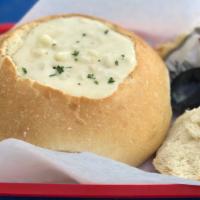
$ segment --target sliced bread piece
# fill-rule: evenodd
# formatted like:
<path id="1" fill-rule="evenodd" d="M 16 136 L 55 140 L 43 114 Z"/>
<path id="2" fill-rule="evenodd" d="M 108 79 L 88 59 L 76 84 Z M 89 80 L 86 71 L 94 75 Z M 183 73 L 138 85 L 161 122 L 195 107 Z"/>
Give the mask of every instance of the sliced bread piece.
<path id="1" fill-rule="evenodd" d="M 174 124 L 170 131 L 168 136 L 161 147 L 158 151 L 156 157 L 153 162 L 154 165 L 157 170 L 162 173 L 165 174 L 183 177 L 184 178 L 196 180 L 200 180 L 200 108 L 197 108 L 190 111 L 186 111 L 183 115 L 178 118 L 177 119 Z"/>

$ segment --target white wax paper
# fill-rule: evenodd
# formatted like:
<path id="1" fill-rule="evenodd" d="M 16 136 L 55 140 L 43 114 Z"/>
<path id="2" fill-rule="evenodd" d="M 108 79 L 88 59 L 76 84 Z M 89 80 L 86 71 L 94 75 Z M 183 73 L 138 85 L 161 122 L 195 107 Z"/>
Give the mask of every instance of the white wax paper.
<path id="1" fill-rule="evenodd" d="M 121 25 L 124 27 L 138 32 L 146 37 L 146 39 L 157 43 L 168 40 L 173 38 L 177 35 L 181 33 L 190 31 L 193 27 L 200 24 L 200 0 L 40 0 L 22 20 L 20 23 L 26 22 L 35 19 L 39 17 L 58 14 L 65 13 L 79 13 L 97 16 L 111 21 Z"/>
<path id="2" fill-rule="evenodd" d="M 0 181 L 5 182 L 17 182 L 50 183 L 70 183 L 93 184 L 165 184 L 175 184 L 173 183 L 187 184 L 200 185 L 200 182 L 187 180 L 171 176 L 162 175 L 157 173 L 144 172 L 144 171 L 113 160 L 96 155 L 92 153 L 85 152 L 81 153 L 66 153 L 53 151 L 45 149 L 14 139 L 8 139 L 0 142 Z"/>
<path id="3" fill-rule="evenodd" d="M 45 149 L 14 139 L 10 139 L 0 142 L 0 182 L 23 182 L 46 183 L 65 183 L 114 184 L 176 184 L 174 183 L 200 185 L 200 182 L 191 181 L 175 177 L 162 175 L 157 173 L 152 173 L 154 170 L 151 163 L 151 159 L 138 169 L 88 152 L 78 153 L 65 153 L 52 151 Z M 56 14 L 69 13 L 80 13 L 97 16 L 119 24 L 142 35 L 146 40 L 152 44 L 156 44 L 173 38 L 177 35 L 181 33 L 190 31 L 194 26 L 198 26 L 200 21 L 200 1 L 198 0 L 117 0 L 40 0 L 26 15 L 19 24 L 44 16 Z"/>

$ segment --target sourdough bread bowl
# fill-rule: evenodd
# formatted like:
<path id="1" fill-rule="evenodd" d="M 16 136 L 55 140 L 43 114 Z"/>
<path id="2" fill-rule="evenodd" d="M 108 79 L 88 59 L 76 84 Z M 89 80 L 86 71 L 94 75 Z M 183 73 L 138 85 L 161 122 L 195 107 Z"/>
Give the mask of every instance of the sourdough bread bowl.
<path id="1" fill-rule="evenodd" d="M 0 140 L 11 137 L 16 138 L 44 147 L 55 150 L 74 152 L 88 151 L 136 166 L 140 164 L 156 151 L 164 139 L 170 123 L 171 113 L 169 79 L 168 72 L 163 62 L 154 50 L 135 34 L 127 31 L 116 25 L 103 20 L 87 16 L 72 14 L 44 18 L 18 27 L 7 34 L 0 47 L 1 62 L 0 67 Z"/>

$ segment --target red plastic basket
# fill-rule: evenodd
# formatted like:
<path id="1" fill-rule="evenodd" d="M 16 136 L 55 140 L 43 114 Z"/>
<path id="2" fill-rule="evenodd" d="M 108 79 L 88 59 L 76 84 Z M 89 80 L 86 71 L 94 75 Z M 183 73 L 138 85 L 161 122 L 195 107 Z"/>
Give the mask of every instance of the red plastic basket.
<path id="1" fill-rule="evenodd" d="M 73 184 L 75 185 L 69 184 L 26 184 L 4 183 L 0 183 L 0 196 L 17 196 L 50 197 L 82 197 L 89 198 L 87 197 L 104 198 L 140 198 L 144 197 L 147 198 L 158 197 L 156 198 L 163 197 L 200 197 L 200 186 L 176 185 L 83 185 Z"/>
<path id="2" fill-rule="evenodd" d="M 0 27 L 0 34 L 1 34 L 7 31 L 13 27 L 15 25 L 12 23 L 4 23 L 6 24 L 1 24 Z"/>
<path id="3" fill-rule="evenodd" d="M 16 183 L 0 183 L 0 196 L 21 196 L 44 197 L 79 197 L 110 198 L 134 198 L 143 197 L 147 198 L 158 197 L 156 198 L 163 197 L 200 197 L 200 186 L 178 185 L 119 185 L 95 185 L 61 184 L 38 184 Z M 0 25 L 0 34 L 5 32 L 12 28 L 14 24 L 10 23 Z"/>

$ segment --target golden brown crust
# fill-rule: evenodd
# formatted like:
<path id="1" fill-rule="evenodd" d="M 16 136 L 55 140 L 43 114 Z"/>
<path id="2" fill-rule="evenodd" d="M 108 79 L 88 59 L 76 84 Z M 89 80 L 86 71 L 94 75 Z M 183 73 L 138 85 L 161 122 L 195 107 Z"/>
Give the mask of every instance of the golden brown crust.
<path id="1" fill-rule="evenodd" d="M 8 56 L 4 59 L 0 69 L 0 140 L 11 137 L 21 139 L 43 147 L 63 151 L 88 151 L 92 152 L 134 165 L 139 165 L 153 153 L 160 145 L 164 138 L 170 122 L 171 114 L 169 82 L 168 73 L 164 64 L 158 55 L 145 43 L 137 36 L 127 31 L 116 25 L 103 21 L 114 29 L 122 34 L 127 35 L 134 41 L 138 65 L 135 69 L 113 95 L 103 99 L 97 100 L 86 98 L 72 97 L 58 90 L 43 85 L 34 81 L 28 79 L 24 79 L 16 76 L 14 64 Z M 32 23 L 18 28 L 21 32 L 24 28 L 32 27 Z M 38 23 L 52 18 L 51 16 L 33 23 Z M 11 37 L 18 32 L 14 31 L 7 38 Z M 6 41 L 2 44 L 2 48 L 6 48 Z M 73 15 L 62 15 L 62 17 L 69 17 Z M 96 18 L 90 17 L 96 20 Z"/>
<path id="2" fill-rule="evenodd" d="M 177 37 L 173 40 L 162 44 L 157 47 L 156 49 L 158 53 L 161 57 L 165 59 L 169 54 L 169 53 L 175 49 L 185 40 L 187 36 L 186 34 L 183 34 Z"/>

